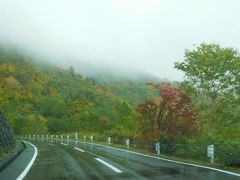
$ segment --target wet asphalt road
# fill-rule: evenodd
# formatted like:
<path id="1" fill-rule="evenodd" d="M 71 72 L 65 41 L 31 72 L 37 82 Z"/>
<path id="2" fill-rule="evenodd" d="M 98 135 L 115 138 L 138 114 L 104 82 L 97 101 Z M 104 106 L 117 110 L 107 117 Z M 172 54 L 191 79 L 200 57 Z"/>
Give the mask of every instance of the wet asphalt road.
<path id="1" fill-rule="evenodd" d="M 25 178 L 26 180 L 67 179 L 110 179 L 134 179 L 138 180 L 145 179 L 167 179 L 172 180 L 176 179 L 189 180 L 201 179 L 202 180 L 206 179 L 211 180 L 231 180 L 240 179 L 239 177 L 212 170 L 195 167 L 186 165 L 178 164 L 157 159 L 155 159 L 110 148 L 79 142 L 76 145 L 73 141 L 66 145 L 60 144 L 60 142 L 51 142 L 31 141 L 38 149 L 38 155 L 36 160 L 29 172 Z M 108 163 L 108 166 L 105 164 Z"/>
<path id="2" fill-rule="evenodd" d="M 0 173 L 0 180 L 14 180 L 23 172 L 27 165 L 31 160 L 34 154 L 34 148 L 30 145 L 26 143 L 26 149 L 11 163 L 1 172 Z"/>

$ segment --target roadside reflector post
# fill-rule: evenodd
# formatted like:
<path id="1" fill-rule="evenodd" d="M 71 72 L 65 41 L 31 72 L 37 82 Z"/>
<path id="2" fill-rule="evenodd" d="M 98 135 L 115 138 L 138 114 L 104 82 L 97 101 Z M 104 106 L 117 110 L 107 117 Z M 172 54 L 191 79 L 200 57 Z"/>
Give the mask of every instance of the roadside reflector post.
<path id="1" fill-rule="evenodd" d="M 37 136 L 38 142 L 39 140 L 39 133 Z"/>
<path id="2" fill-rule="evenodd" d="M 75 133 L 75 138 L 76 142 L 78 139 L 78 135 L 79 134 Z"/>
<path id="3" fill-rule="evenodd" d="M 63 135 L 61 135 L 61 143 L 63 143 Z"/>
<path id="4" fill-rule="evenodd" d="M 44 135 L 42 135 L 42 141 L 44 141 Z"/>
<path id="5" fill-rule="evenodd" d="M 84 141 L 86 141 L 86 136 L 84 134 Z"/>
<path id="6" fill-rule="evenodd" d="M 79 134 L 75 133 L 75 144 L 77 147 L 78 139 L 78 135 Z"/>
<path id="7" fill-rule="evenodd" d="M 157 154 L 160 154 L 160 142 L 156 142 L 155 147 L 155 151 L 156 149 Z"/>
<path id="8" fill-rule="evenodd" d="M 208 145 L 207 148 L 207 155 L 210 159 L 210 162 L 213 163 L 214 163 L 214 145 Z"/>
<path id="9" fill-rule="evenodd" d="M 46 135 L 47 140 L 48 142 L 48 135 Z"/>
<path id="10" fill-rule="evenodd" d="M 90 136 L 91 142 L 93 142 L 93 136 L 92 135 Z"/>
<path id="11" fill-rule="evenodd" d="M 111 136 L 110 138 L 109 136 L 107 141 L 110 146 L 111 143 Z"/>
<path id="12" fill-rule="evenodd" d="M 51 135 L 51 139 L 53 142 L 53 135 Z"/>
<path id="13" fill-rule="evenodd" d="M 67 135 L 67 144 L 69 144 L 69 135 Z"/>
<path id="14" fill-rule="evenodd" d="M 56 142 L 58 142 L 58 135 L 56 135 Z"/>
<path id="15" fill-rule="evenodd" d="M 126 147 L 129 148 L 130 142 L 129 138 L 128 140 L 127 138 L 125 142 L 126 143 Z"/>
<path id="16" fill-rule="evenodd" d="M 35 140 L 35 133 L 33 136 L 33 140 Z"/>
<path id="17" fill-rule="evenodd" d="M 31 139 L 31 135 L 29 133 L 29 141 Z"/>

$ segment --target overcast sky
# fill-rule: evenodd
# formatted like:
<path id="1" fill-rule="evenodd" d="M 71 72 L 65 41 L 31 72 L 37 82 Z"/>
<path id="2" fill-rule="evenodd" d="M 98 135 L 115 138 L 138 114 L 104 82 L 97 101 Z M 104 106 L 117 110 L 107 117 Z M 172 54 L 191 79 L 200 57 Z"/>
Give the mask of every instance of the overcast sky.
<path id="1" fill-rule="evenodd" d="M 194 44 L 198 44 L 202 42 L 216 42 L 223 46 L 228 46 L 240 49 L 240 1 L 238 0 L 0 0 L 0 40 L 16 44 L 28 50 L 59 61 L 71 64 L 73 60 L 93 64 L 97 64 L 97 66 L 107 66 L 117 69 L 134 69 L 150 73 L 158 76 L 162 78 L 168 78 L 172 80 L 180 80 L 183 74 L 177 71 L 173 67 L 174 62 L 183 60 L 184 49 L 192 49 Z"/>

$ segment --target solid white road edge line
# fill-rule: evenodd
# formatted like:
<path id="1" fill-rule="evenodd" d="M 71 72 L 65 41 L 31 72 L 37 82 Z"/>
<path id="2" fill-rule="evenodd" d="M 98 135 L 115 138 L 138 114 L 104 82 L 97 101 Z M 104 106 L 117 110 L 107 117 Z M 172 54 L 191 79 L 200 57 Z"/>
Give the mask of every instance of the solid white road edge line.
<path id="1" fill-rule="evenodd" d="M 117 173 L 122 173 L 122 171 L 110 164 L 98 158 L 95 158 L 96 160 L 105 165 Z"/>
<path id="2" fill-rule="evenodd" d="M 31 160 L 28 164 L 26 168 L 24 170 L 16 180 L 22 180 L 26 175 L 32 166 L 37 156 L 38 152 L 37 147 L 32 144 L 26 141 L 23 141 L 23 142 L 31 145 L 34 149 L 34 154 Z"/>
<path id="3" fill-rule="evenodd" d="M 61 143 L 60 144 L 67 146 L 69 144 Z"/>
<path id="4" fill-rule="evenodd" d="M 80 152 L 84 152 L 85 151 L 79 148 L 75 147 L 74 148 L 74 149 L 80 151 Z"/>
<path id="5" fill-rule="evenodd" d="M 81 141 L 78 141 L 83 143 L 92 144 L 98 146 L 105 147 L 111 149 L 113 149 L 121 151 L 130 153 L 138 155 L 152 158 L 161 160 L 175 163 L 179 164 L 183 164 L 185 165 L 197 167 L 201 168 L 208 169 L 224 173 L 236 176 L 239 176 L 240 178 L 240 174 L 238 173 L 236 173 L 229 171 L 219 169 L 206 166 L 194 164 L 182 162 L 180 161 L 172 160 L 164 158 L 153 156 L 149 155 L 136 152 L 122 149 L 117 148 L 103 145 L 98 144 L 94 143 L 85 142 Z"/>

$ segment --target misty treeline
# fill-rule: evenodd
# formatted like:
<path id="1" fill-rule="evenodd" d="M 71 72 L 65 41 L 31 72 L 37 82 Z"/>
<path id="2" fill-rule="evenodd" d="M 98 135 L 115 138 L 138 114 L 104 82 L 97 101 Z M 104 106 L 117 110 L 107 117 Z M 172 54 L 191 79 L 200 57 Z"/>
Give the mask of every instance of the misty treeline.
<path id="1" fill-rule="evenodd" d="M 113 87 L 101 84 L 91 77 L 84 77 L 74 71 L 73 67 L 65 69 L 55 67 L 45 64 L 36 62 L 29 58 L 22 55 L 14 50 L 2 47 L 0 50 L 0 105 L 5 111 L 14 130 L 15 134 L 36 134 L 82 132 L 94 132 L 114 134 L 116 133 L 122 136 L 127 136 L 132 137 L 136 134 L 136 130 L 137 119 L 135 113 L 135 104 L 137 104 L 142 100 L 154 97 L 158 94 L 144 83 L 137 83 L 131 82 L 121 83 Z M 131 100 L 127 101 L 130 96 Z"/>
<path id="2" fill-rule="evenodd" d="M 97 133 L 113 136 L 126 137 L 136 140 L 142 140 L 148 147 L 158 141 L 168 146 L 168 153 L 180 154 L 190 158 L 205 158 L 207 144 L 214 144 L 217 148 L 218 157 L 224 157 L 220 160 L 227 164 L 240 164 L 239 154 L 240 144 L 240 59 L 239 52 L 232 48 L 223 48 L 216 44 L 201 44 L 196 48 L 185 52 L 184 61 L 175 63 L 175 68 L 185 73 L 185 79 L 178 83 L 147 83 L 128 81 L 102 83 L 93 78 L 85 77 L 75 72 L 73 68 L 63 69 L 47 65 L 38 65 L 32 60 L 12 50 L 0 48 L 0 105 L 5 111 L 8 116 L 9 121 L 16 134 L 70 133 L 74 132 Z"/>

